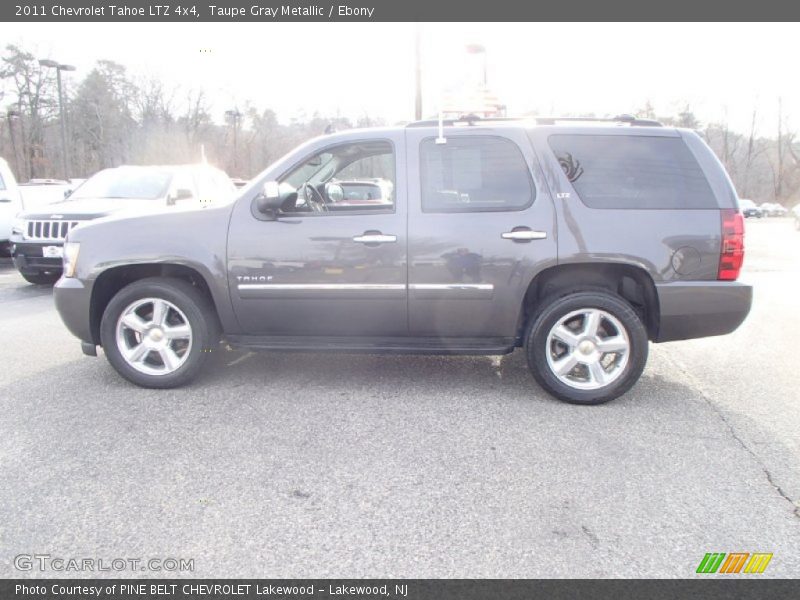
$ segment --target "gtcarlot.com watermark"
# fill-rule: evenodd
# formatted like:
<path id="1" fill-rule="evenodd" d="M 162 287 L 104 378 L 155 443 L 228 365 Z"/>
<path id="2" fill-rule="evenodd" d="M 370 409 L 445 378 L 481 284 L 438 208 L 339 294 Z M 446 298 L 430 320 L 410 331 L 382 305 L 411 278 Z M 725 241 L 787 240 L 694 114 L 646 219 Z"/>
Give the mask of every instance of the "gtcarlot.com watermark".
<path id="1" fill-rule="evenodd" d="M 20 554 L 14 557 L 14 566 L 18 571 L 59 572 L 122 572 L 126 571 L 145 572 L 193 572 L 195 568 L 194 559 L 176 558 L 130 558 L 60 557 L 47 554 Z"/>

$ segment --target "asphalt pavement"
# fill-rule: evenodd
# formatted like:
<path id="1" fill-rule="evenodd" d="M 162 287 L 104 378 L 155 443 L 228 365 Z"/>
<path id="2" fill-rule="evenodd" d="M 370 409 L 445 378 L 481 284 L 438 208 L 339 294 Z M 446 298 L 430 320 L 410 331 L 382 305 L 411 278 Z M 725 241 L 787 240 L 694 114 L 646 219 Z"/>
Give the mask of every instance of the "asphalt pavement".
<path id="1" fill-rule="evenodd" d="M 800 236 L 787 218 L 747 222 L 747 256 L 743 280 L 756 286 L 753 312 L 732 336 L 651 346 L 650 360 L 640 383 L 621 399 L 599 407 L 570 406 L 552 399 L 533 382 L 520 351 L 506 357 L 447 357 L 226 352 L 195 384 L 179 390 L 142 390 L 120 379 L 103 358 L 84 357 L 54 310 L 50 288 L 26 284 L 5 259 L 0 270 L 0 577 L 181 576 L 216 577 L 689 577 L 707 552 L 771 552 L 774 557 L 762 577 L 791 577 L 800 574 L 800 392 L 798 388 L 800 329 Z M 37 554 L 58 558 L 194 559 L 193 572 L 19 571 L 14 557 Z"/>

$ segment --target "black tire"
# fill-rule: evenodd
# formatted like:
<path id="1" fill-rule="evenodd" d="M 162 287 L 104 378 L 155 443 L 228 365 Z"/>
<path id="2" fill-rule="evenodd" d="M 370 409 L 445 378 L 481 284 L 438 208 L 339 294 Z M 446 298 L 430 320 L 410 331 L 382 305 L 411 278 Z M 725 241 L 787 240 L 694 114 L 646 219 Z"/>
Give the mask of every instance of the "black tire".
<path id="1" fill-rule="evenodd" d="M 41 272 L 32 274 L 21 273 L 22 277 L 31 284 L 38 285 L 54 285 L 62 275 L 60 273 Z"/>
<path id="2" fill-rule="evenodd" d="M 529 327 L 526 338 L 526 354 L 529 368 L 539 385 L 558 399 L 574 404 L 591 405 L 604 403 L 614 399 L 628 391 L 638 380 L 646 364 L 648 353 L 648 338 L 646 330 L 640 318 L 630 305 L 620 297 L 604 291 L 584 291 L 547 299 Z M 629 340 L 628 361 L 617 378 L 606 386 L 591 390 L 578 389 L 560 381 L 548 364 L 547 354 L 550 350 L 547 342 L 550 331 L 558 321 L 574 311 L 590 308 L 599 309 L 610 314 L 618 320 L 625 329 Z"/>
<path id="3" fill-rule="evenodd" d="M 149 388 L 172 388 L 184 385 L 196 377 L 211 354 L 219 350 L 219 326 L 217 316 L 211 303 L 194 286 L 182 280 L 167 278 L 148 278 L 134 282 L 123 288 L 111 299 L 103 314 L 100 327 L 101 343 L 108 361 L 121 376 L 139 386 Z M 123 357 L 116 341 L 116 331 L 118 319 L 127 306 L 142 298 L 156 298 L 165 300 L 173 304 L 185 315 L 192 332 L 192 344 L 185 362 L 173 372 L 161 375 L 153 375 L 141 372 L 132 367 Z"/>

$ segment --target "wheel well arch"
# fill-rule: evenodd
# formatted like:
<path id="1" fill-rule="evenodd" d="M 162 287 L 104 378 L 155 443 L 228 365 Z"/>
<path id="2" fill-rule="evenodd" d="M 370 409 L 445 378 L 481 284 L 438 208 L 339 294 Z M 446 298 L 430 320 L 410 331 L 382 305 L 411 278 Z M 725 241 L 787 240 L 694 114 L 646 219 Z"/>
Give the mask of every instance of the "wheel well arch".
<path id="1" fill-rule="evenodd" d="M 105 308 L 113 297 L 119 290 L 133 282 L 146 278 L 155 277 L 167 277 L 185 281 L 197 288 L 208 301 L 218 319 L 219 313 L 208 283 L 199 271 L 187 265 L 171 263 L 146 263 L 119 266 L 108 269 L 98 276 L 92 288 L 90 304 L 90 330 L 93 342 L 100 344 L 100 325 Z"/>
<path id="2" fill-rule="evenodd" d="M 650 339 L 654 339 L 657 334 L 660 317 L 660 309 L 655 284 L 649 273 L 643 268 L 629 264 L 615 263 L 575 263 L 558 265 L 545 269 L 536 275 L 530 283 L 525 294 L 520 317 L 520 335 L 522 340 L 528 325 L 541 307 L 541 301 L 548 297 L 566 295 L 573 292 L 591 290 L 603 290 L 619 295 L 629 303 L 641 318 Z"/>

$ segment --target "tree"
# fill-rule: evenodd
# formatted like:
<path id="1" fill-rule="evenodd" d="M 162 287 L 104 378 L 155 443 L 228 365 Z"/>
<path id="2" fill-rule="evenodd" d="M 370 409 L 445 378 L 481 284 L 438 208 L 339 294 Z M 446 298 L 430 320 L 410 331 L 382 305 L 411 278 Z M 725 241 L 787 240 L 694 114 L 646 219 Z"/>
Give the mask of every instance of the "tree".
<path id="1" fill-rule="evenodd" d="M 13 100 L 14 109 L 18 114 L 20 135 L 18 139 L 23 160 L 21 166 L 25 172 L 16 174 L 21 178 L 41 177 L 50 167 L 52 162 L 46 157 L 45 128 L 47 123 L 58 115 L 58 102 L 54 75 L 51 69 L 43 69 L 32 53 L 25 51 L 13 44 L 8 44 L 0 64 L 0 77 L 5 85 L 9 87 L 8 94 Z"/>
<path id="2" fill-rule="evenodd" d="M 132 136 L 137 125 L 133 115 L 132 99 L 137 97 L 137 89 L 128 78 L 125 67 L 112 61 L 101 60 L 86 77 L 79 87 L 72 103 L 73 133 L 78 161 L 85 175 L 105 167 L 119 165 L 127 160 L 131 149 Z"/>

